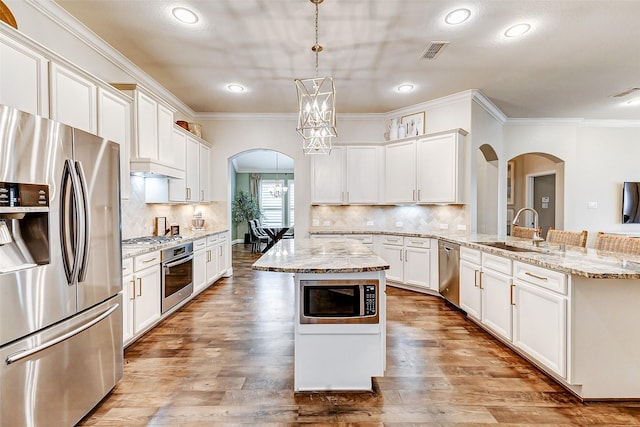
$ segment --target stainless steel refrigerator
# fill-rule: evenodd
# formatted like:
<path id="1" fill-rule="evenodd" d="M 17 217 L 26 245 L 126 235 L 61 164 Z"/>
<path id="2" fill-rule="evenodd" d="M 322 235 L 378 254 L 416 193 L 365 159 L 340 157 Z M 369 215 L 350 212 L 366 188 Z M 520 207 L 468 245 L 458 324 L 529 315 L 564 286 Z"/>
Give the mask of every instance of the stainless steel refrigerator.
<path id="1" fill-rule="evenodd" d="M 0 105 L 0 426 L 73 426 L 115 386 L 123 371 L 121 248 L 119 172 L 119 145 L 68 126 Z"/>

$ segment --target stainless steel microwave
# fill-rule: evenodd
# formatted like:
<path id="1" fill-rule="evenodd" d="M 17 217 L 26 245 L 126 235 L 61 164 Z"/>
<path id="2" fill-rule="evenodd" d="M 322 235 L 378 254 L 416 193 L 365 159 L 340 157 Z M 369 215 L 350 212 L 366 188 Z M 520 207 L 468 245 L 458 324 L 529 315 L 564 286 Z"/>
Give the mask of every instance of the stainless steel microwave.
<path id="1" fill-rule="evenodd" d="M 328 324 L 361 323 L 375 324 L 379 323 L 379 280 L 300 280 L 300 324 Z"/>

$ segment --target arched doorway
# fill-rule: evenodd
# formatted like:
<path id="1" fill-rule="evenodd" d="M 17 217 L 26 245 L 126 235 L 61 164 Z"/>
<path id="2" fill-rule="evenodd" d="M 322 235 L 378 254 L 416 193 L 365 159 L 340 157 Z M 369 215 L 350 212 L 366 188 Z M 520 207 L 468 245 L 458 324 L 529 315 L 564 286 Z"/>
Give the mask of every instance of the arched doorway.
<path id="1" fill-rule="evenodd" d="M 294 159 L 275 150 L 253 149 L 236 154 L 229 158 L 229 228 L 231 232 L 231 239 L 233 243 L 246 243 L 249 230 L 246 222 L 235 222 L 231 213 L 234 199 L 242 192 L 248 193 L 249 197 L 257 201 L 262 215 L 261 219 L 268 225 L 285 224 L 290 227 L 295 224 L 294 200 L 295 196 Z"/>

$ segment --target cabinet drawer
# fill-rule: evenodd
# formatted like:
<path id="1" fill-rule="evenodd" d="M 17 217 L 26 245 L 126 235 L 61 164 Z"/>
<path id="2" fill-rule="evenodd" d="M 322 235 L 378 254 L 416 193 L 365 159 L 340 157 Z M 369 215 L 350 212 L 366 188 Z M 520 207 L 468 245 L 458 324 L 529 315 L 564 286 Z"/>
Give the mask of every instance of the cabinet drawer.
<path id="1" fill-rule="evenodd" d="M 567 294 L 567 279 L 566 274 L 544 268 L 516 261 L 514 264 L 514 277 L 515 277 L 525 282 L 539 286 L 559 293 L 565 295 Z"/>
<path id="2" fill-rule="evenodd" d="M 137 272 L 146 268 L 160 264 L 160 251 L 150 253 L 146 254 L 137 256 L 134 259 L 134 272 Z"/>
<path id="3" fill-rule="evenodd" d="M 202 239 L 195 240 L 193 243 L 193 250 L 195 251 L 200 250 L 205 248 L 207 243 L 207 239 L 206 238 L 202 238 Z"/>
<path id="4" fill-rule="evenodd" d="M 218 237 L 219 241 L 222 241 L 227 240 L 227 233 L 221 233 L 217 235 L 219 236 Z"/>
<path id="5" fill-rule="evenodd" d="M 512 271 L 512 262 L 510 259 L 491 254 L 486 253 L 482 253 L 482 264 L 483 268 L 487 268 L 495 271 L 503 273 L 507 275 L 511 275 Z"/>
<path id="6" fill-rule="evenodd" d="M 481 264 L 481 251 L 463 246 L 461 246 L 460 251 L 460 258 L 466 260 L 475 264 Z"/>
<path id="7" fill-rule="evenodd" d="M 382 238 L 382 244 L 399 245 L 403 245 L 403 236 L 385 235 Z"/>
<path id="8" fill-rule="evenodd" d="M 123 277 L 133 273 L 133 258 L 127 258 L 122 260 L 122 273 Z"/>
<path id="9" fill-rule="evenodd" d="M 428 238 L 410 237 L 406 237 L 405 236 L 404 241 L 405 246 L 410 247 L 426 248 L 430 248 L 430 239 Z"/>
<path id="10" fill-rule="evenodd" d="M 211 235 L 207 237 L 206 242 L 207 246 L 209 246 L 217 243 L 218 241 L 218 236 L 216 233 L 215 235 Z"/>

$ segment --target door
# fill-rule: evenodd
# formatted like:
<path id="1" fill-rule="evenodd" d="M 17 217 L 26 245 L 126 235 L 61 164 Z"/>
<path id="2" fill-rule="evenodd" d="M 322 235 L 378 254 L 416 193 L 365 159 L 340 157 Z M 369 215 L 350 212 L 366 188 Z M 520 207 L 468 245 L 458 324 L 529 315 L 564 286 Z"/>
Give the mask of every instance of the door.
<path id="1" fill-rule="evenodd" d="M 481 267 L 478 265 L 465 260 L 460 260 L 460 308 L 467 312 L 469 316 L 479 320 L 481 319 L 481 310 L 482 298 L 480 285 L 481 275 Z"/>
<path id="2" fill-rule="evenodd" d="M 116 294 L 122 289 L 122 265 L 120 225 L 119 166 L 120 157 L 118 144 L 74 128 L 75 167 L 80 176 L 81 186 L 85 188 L 86 197 L 84 201 L 87 210 L 84 221 L 86 225 L 86 242 L 82 249 L 84 253 L 78 279 L 78 311 L 83 310 Z"/>
<path id="3" fill-rule="evenodd" d="M 509 341 L 512 339 L 512 302 L 511 287 L 512 281 L 510 276 L 484 268 L 482 274 L 482 323 Z"/>
<path id="4" fill-rule="evenodd" d="M 533 195 L 534 199 L 533 204 L 534 209 L 539 213 L 539 225 L 543 228 L 542 237 L 545 238 L 549 227 L 555 227 L 555 211 L 556 187 L 555 183 L 556 179 L 556 174 L 548 174 L 550 175 L 537 176 L 533 177 Z"/>
<path id="5" fill-rule="evenodd" d="M 345 149 L 341 147 L 333 147 L 331 155 L 325 156 L 313 156 L 311 160 L 311 203 L 317 203 L 340 204 L 344 201 L 343 197 L 344 187 L 344 167 Z"/>
<path id="6" fill-rule="evenodd" d="M 411 203 L 416 201 L 415 189 L 416 179 L 416 164 L 415 153 L 416 155 L 415 141 L 408 141 L 406 142 L 392 144 L 385 146 L 385 201 L 388 203 Z"/>
<path id="7" fill-rule="evenodd" d="M 404 252 L 405 261 L 404 266 L 404 283 L 422 287 L 429 288 L 430 270 L 430 249 L 413 247 L 405 247 Z"/>
<path id="8" fill-rule="evenodd" d="M 379 256 L 387 262 L 391 266 L 386 272 L 386 278 L 388 281 L 403 282 L 404 278 L 403 269 L 404 271 L 403 246 L 399 245 L 382 244 L 380 248 L 380 252 Z"/>

